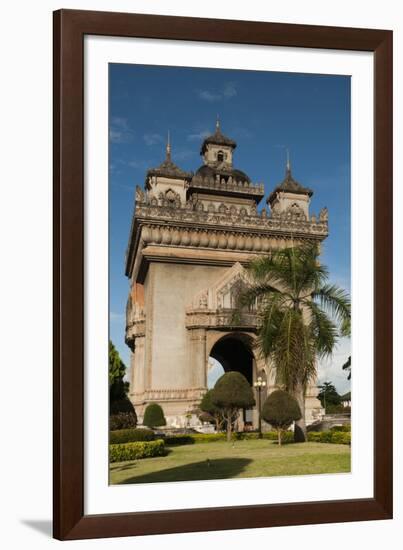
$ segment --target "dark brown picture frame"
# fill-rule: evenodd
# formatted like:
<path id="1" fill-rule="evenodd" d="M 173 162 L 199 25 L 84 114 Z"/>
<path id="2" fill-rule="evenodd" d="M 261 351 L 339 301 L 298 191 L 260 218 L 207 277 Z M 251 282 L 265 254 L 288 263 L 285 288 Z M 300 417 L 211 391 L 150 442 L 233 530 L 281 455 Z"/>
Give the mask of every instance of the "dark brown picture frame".
<path id="1" fill-rule="evenodd" d="M 54 491 L 54 536 L 61 540 L 215 530 L 385 519 L 392 518 L 392 31 L 242 21 L 220 20 L 104 12 L 61 10 L 54 13 Z M 84 68 L 83 48 L 85 35 L 99 35 L 329 49 L 367 51 L 374 53 L 374 131 L 374 227 L 374 290 L 374 384 L 375 390 L 374 417 L 374 498 L 330 501 L 178 510 L 98 515 L 84 515 L 84 213 L 84 88 L 83 84 Z"/>

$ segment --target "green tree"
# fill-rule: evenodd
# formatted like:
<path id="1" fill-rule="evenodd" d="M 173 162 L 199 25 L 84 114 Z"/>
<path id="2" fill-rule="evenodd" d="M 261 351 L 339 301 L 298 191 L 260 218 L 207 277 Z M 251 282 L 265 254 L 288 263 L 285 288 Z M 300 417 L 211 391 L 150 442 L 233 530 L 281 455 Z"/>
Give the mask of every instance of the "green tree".
<path id="1" fill-rule="evenodd" d="M 109 388 L 111 401 L 122 399 L 126 397 L 128 390 L 128 383 L 123 380 L 126 372 L 126 367 L 112 341 L 109 341 Z"/>
<path id="2" fill-rule="evenodd" d="M 129 387 L 128 382 L 125 382 L 124 378 L 126 371 L 126 367 L 113 343 L 109 340 L 109 396 L 110 414 L 111 418 L 110 425 L 116 426 L 121 424 L 127 427 L 135 427 L 137 423 L 137 418 L 134 407 L 127 395 Z"/>
<path id="3" fill-rule="evenodd" d="M 144 414 L 143 425 L 152 428 L 166 425 L 166 421 L 162 407 L 156 403 L 149 403 L 146 408 Z"/>
<path id="4" fill-rule="evenodd" d="M 213 405 L 220 409 L 224 420 L 226 424 L 227 436 L 227 440 L 231 441 L 232 426 L 238 417 L 239 409 L 251 408 L 255 403 L 253 392 L 246 378 L 240 372 L 232 371 L 225 374 L 218 379 L 213 389 L 211 398 Z"/>
<path id="5" fill-rule="evenodd" d="M 281 445 L 282 441 L 282 433 L 287 430 L 288 430 L 292 423 L 300 419 L 301 417 L 301 411 L 296 399 L 287 392 L 280 390 L 276 390 L 269 395 L 265 401 L 262 410 L 262 418 L 272 426 L 277 431 L 278 437 L 278 445 Z"/>
<path id="6" fill-rule="evenodd" d="M 272 360 L 276 370 L 277 383 L 296 398 L 302 415 L 295 427 L 295 441 L 307 441 L 305 418 L 305 395 L 308 384 L 315 379 L 317 359 L 331 354 L 339 337 L 349 334 L 350 302 L 348 294 L 340 288 L 328 283 L 328 269 L 319 263 L 319 246 L 313 243 L 303 245 L 277 250 L 252 262 L 249 267 L 250 287 L 240 295 L 239 307 L 257 305 L 259 326 L 257 341 L 258 348 L 263 356 Z"/>
<path id="7" fill-rule="evenodd" d="M 209 389 L 204 395 L 200 404 L 200 408 L 203 413 L 207 413 L 212 418 L 216 426 L 216 430 L 218 433 L 221 429 L 224 419 L 220 408 L 215 405 L 212 400 L 213 393 L 213 389 Z"/>
<path id="8" fill-rule="evenodd" d="M 327 381 L 322 384 L 318 386 L 320 390 L 318 397 L 320 399 L 322 406 L 326 409 L 330 406 L 337 406 L 341 404 L 341 397 L 338 393 L 334 385 L 331 382 Z"/>

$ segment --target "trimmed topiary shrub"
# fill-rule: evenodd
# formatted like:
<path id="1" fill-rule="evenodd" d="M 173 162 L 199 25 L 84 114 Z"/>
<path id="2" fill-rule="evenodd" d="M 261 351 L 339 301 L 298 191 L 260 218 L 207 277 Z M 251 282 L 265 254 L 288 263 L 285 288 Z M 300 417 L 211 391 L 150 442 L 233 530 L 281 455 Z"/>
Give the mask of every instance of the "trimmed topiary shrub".
<path id="1" fill-rule="evenodd" d="M 217 380 L 211 395 L 211 401 L 213 405 L 219 408 L 226 423 L 227 431 L 227 441 L 231 440 L 232 425 L 236 420 L 239 413 L 239 409 L 246 409 L 254 406 L 255 402 L 252 389 L 247 380 L 241 373 L 234 371 L 226 373 Z"/>
<path id="2" fill-rule="evenodd" d="M 159 456 L 163 456 L 166 454 L 164 441 L 160 439 L 154 441 L 134 442 L 119 444 L 113 444 L 109 446 L 109 455 L 110 463 L 154 457 Z"/>
<path id="3" fill-rule="evenodd" d="M 208 415 L 204 417 L 211 417 L 207 421 L 215 423 L 217 433 L 221 430 L 224 423 L 223 415 L 221 409 L 214 404 L 212 400 L 214 390 L 210 388 L 204 395 L 201 401 L 200 405 L 200 409 L 202 413 L 199 418 L 203 421 L 202 419 L 202 415 Z"/>
<path id="4" fill-rule="evenodd" d="M 267 397 L 262 409 L 262 418 L 272 426 L 275 428 L 278 438 L 278 444 L 281 445 L 283 432 L 287 431 L 293 422 L 301 418 L 301 412 L 297 401 L 287 392 L 280 390 L 276 390 Z"/>
<path id="5" fill-rule="evenodd" d="M 111 415 L 109 419 L 109 428 L 111 431 L 131 428 L 135 428 L 137 424 L 137 417 L 135 412 L 119 412 L 119 413 Z"/>
<path id="6" fill-rule="evenodd" d="M 153 431 L 148 429 L 142 429 L 135 428 L 131 429 L 121 429 L 110 432 L 109 444 L 117 444 L 130 442 L 147 441 L 151 441 L 155 439 L 155 435 Z"/>
<path id="7" fill-rule="evenodd" d="M 152 428 L 166 425 L 166 419 L 165 419 L 162 407 L 156 403 L 151 403 L 146 407 L 144 415 L 143 424 L 144 425 Z"/>

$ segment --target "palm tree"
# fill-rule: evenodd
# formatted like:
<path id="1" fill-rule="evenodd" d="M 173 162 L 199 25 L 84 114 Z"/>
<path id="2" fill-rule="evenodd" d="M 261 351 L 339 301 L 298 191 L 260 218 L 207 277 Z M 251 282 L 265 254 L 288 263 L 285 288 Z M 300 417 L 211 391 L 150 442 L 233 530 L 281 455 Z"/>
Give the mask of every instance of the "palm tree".
<path id="1" fill-rule="evenodd" d="M 328 269 L 319 263 L 319 246 L 314 243 L 272 251 L 269 255 L 253 260 L 248 269 L 250 277 L 250 285 L 239 297 L 239 307 L 257 305 L 258 319 L 257 348 L 265 359 L 270 358 L 276 370 L 276 382 L 295 397 L 300 407 L 302 418 L 296 422 L 295 441 L 306 441 L 305 408 L 305 395 L 308 384 L 316 378 L 317 359 L 331 355 L 339 336 L 348 334 L 350 329 L 350 300 L 348 295 L 343 289 L 328 283 Z"/>
<path id="2" fill-rule="evenodd" d="M 349 356 L 346 362 L 342 365 L 342 369 L 345 370 L 347 370 L 348 374 L 347 379 L 350 380 L 351 380 L 351 356 Z"/>

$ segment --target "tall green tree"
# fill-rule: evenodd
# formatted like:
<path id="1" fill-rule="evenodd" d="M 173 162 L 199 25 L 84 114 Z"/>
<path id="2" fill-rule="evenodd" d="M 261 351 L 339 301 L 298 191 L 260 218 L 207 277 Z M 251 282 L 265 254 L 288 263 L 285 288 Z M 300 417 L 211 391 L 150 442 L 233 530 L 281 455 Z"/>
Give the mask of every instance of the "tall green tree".
<path id="1" fill-rule="evenodd" d="M 341 398 L 332 382 L 327 381 L 319 386 L 320 391 L 318 395 L 322 405 L 326 409 L 330 405 L 334 405 L 336 406 L 341 404 Z"/>
<path id="2" fill-rule="evenodd" d="M 317 371 L 317 359 L 331 355 L 339 337 L 348 333 L 350 324 L 350 300 L 348 294 L 342 289 L 328 282 L 329 273 L 326 267 L 319 262 L 319 246 L 313 242 L 303 245 L 273 251 L 268 255 L 252 261 L 249 267 L 250 283 L 249 288 L 240 295 L 239 308 L 256 304 L 259 322 L 257 346 L 263 356 L 272 360 L 276 370 L 277 383 L 294 396 L 298 403 L 302 417 L 295 423 L 295 441 L 306 441 L 307 437 L 305 419 L 305 395 L 308 384 L 315 379 Z"/>
<path id="3" fill-rule="evenodd" d="M 127 396 L 129 388 L 129 383 L 124 380 L 124 378 L 126 371 L 126 367 L 112 341 L 109 341 L 109 387 L 110 405 L 111 413 L 124 412 L 130 412 L 133 408 Z"/>
<path id="4" fill-rule="evenodd" d="M 114 400 L 123 399 L 126 395 L 128 391 L 128 383 L 124 381 L 124 377 L 126 372 L 126 367 L 112 341 L 109 341 L 109 385 L 110 397 L 112 401 Z"/>

